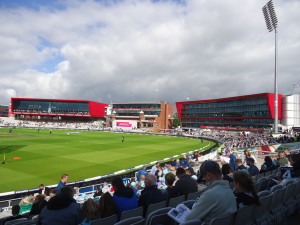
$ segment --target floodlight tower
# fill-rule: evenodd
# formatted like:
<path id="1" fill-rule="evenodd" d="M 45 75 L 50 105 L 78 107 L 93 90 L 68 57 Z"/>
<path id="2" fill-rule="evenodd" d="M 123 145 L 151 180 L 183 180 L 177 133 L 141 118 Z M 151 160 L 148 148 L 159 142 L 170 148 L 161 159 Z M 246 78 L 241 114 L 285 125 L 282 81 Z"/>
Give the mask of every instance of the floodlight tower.
<path id="1" fill-rule="evenodd" d="M 277 26 L 278 22 L 277 17 L 275 12 L 274 7 L 272 0 L 270 0 L 262 9 L 264 16 L 267 28 L 269 31 L 270 32 L 275 31 L 275 79 L 274 90 L 275 94 L 274 105 L 274 133 L 278 133 L 278 93 L 277 74 L 277 30 Z"/>

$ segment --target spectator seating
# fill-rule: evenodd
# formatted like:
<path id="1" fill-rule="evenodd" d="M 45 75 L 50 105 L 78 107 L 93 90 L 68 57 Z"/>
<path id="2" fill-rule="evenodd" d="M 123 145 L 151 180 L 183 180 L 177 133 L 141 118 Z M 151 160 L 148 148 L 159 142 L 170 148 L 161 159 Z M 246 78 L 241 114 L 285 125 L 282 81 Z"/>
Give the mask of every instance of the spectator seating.
<path id="1" fill-rule="evenodd" d="M 200 225 L 203 223 L 199 220 L 189 220 L 191 221 L 187 221 L 183 223 L 180 224 L 182 225 Z"/>
<path id="2" fill-rule="evenodd" d="M 199 196 L 200 198 L 201 192 L 192 192 L 194 193 L 190 193 L 187 195 L 187 199 L 185 200 L 194 200 L 198 198 Z"/>
<path id="3" fill-rule="evenodd" d="M 146 219 L 149 215 L 151 213 L 159 209 L 166 207 L 166 201 L 162 201 L 162 202 L 151 204 L 149 205 L 147 210 L 146 217 Z"/>
<path id="4" fill-rule="evenodd" d="M 296 198 L 295 198 L 297 205 L 298 209 L 300 209 L 300 181 L 297 182 L 296 191 Z"/>
<path id="5" fill-rule="evenodd" d="M 0 202 L 0 208 L 10 207 L 9 206 L 9 201 L 4 201 Z"/>
<path id="6" fill-rule="evenodd" d="M 254 222 L 258 225 L 264 224 L 268 224 L 268 220 L 270 217 L 269 211 L 270 211 L 272 201 L 273 193 L 267 190 L 265 190 L 258 193 L 260 200 L 260 202 L 261 204 L 255 207 L 254 212 Z"/>
<path id="7" fill-rule="evenodd" d="M 194 204 L 196 200 L 187 200 L 181 203 L 183 204 L 189 208 L 191 209 Z"/>
<path id="8" fill-rule="evenodd" d="M 138 224 L 136 223 L 140 224 L 144 224 L 145 220 L 142 216 L 136 216 L 134 217 L 128 218 L 120 221 L 114 224 L 117 225 L 127 225 Z"/>
<path id="9" fill-rule="evenodd" d="M 141 205 L 140 207 L 130 210 L 124 211 L 121 215 L 121 220 L 127 219 L 132 217 L 143 216 L 143 208 Z"/>
<path id="10" fill-rule="evenodd" d="M 210 221 L 209 225 L 232 225 L 234 221 L 235 217 L 235 213 L 233 213 L 227 216 L 215 218 Z"/>
<path id="11" fill-rule="evenodd" d="M 235 217 L 234 224 L 235 225 L 242 225 L 240 224 L 246 225 L 250 225 L 252 224 L 253 214 L 255 207 L 255 205 L 251 205 L 249 206 L 243 207 L 238 210 Z"/>
<path id="12" fill-rule="evenodd" d="M 103 218 L 96 220 L 92 221 L 91 225 L 112 225 L 116 223 L 117 221 L 117 215 L 115 214 L 109 217 Z"/>
<path id="13" fill-rule="evenodd" d="M 36 223 L 33 221 L 27 220 L 27 218 L 19 218 L 21 219 L 17 219 L 5 222 L 5 224 L 3 225 L 23 225 L 32 224 L 32 223 L 29 222 L 34 222 L 33 224 L 34 224 Z"/>
<path id="14" fill-rule="evenodd" d="M 296 208 L 296 205 L 294 201 L 294 195 L 296 190 L 297 184 L 294 180 L 291 180 L 286 183 L 286 189 L 284 195 L 284 200 L 283 198 L 284 205 L 286 208 L 286 216 L 289 216 L 293 214 Z"/>
<path id="15" fill-rule="evenodd" d="M 174 197 L 169 199 L 169 201 L 168 206 L 171 207 L 176 207 L 177 205 L 185 200 L 185 196 L 183 195 L 184 196 Z"/>
<path id="16" fill-rule="evenodd" d="M 268 178 L 267 189 L 269 189 L 273 181 L 273 179 L 276 179 L 276 175 L 274 174 L 270 175 Z"/>
<path id="17" fill-rule="evenodd" d="M 274 186 L 269 190 L 273 193 L 273 195 L 272 202 L 270 211 L 272 216 L 272 222 L 275 224 L 279 224 L 283 221 L 284 217 L 284 213 L 282 209 L 283 200 L 285 192 L 285 186 L 279 184 Z"/>
<path id="18" fill-rule="evenodd" d="M 269 180 L 267 177 L 263 177 L 259 179 L 258 182 L 257 192 L 259 192 L 267 189 L 267 187 Z"/>
<path id="19" fill-rule="evenodd" d="M 158 225 L 156 224 L 163 225 L 177 225 L 178 223 L 170 217 L 169 217 L 167 213 L 163 213 L 165 214 L 154 215 L 151 219 L 149 223 L 149 225 Z"/>
<path id="20" fill-rule="evenodd" d="M 173 208 L 169 207 L 161 207 L 159 208 L 158 208 L 152 211 L 148 214 L 146 218 L 146 222 L 145 225 L 155 224 L 152 222 L 152 218 L 153 220 L 155 216 L 165 214 L 171 209 Z M 151 204 L 154 205 L 156 204 Z"/>

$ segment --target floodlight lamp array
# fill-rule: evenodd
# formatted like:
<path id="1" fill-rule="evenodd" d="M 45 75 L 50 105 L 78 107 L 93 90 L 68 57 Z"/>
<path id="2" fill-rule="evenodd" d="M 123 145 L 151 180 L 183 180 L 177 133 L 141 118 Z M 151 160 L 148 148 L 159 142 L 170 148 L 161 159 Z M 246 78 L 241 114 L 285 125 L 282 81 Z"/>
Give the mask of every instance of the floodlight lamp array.
<path id="1" fill-rule="evenodd" d="M 262 9 L 264 16 L 267 28 L 269 31 L 270 32 L 277 28 L 278 20 L 275 11 L 274 6 L 272 0 L 270 0 Z"/>

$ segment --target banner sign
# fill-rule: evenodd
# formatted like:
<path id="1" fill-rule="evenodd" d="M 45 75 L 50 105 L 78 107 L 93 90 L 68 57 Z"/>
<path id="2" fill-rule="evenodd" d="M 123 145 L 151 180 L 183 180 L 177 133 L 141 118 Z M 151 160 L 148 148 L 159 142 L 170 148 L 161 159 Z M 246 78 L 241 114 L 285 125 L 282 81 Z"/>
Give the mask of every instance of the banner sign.
<path id="1" fill-rule="evenodd" d="M 117 122 L 117 127 L 132 127 L 132 123 L 130 122 Z"/>
<path id="2" fill-rule="evenodd" d="M 226 127 L 210 126 L 200 126 L 200 128 L 205 129 L 212 129 L 227 130 L 242 131 L 251 131 L 260 132 L 264 132 L 264 129 L 260 128 L 249 128 L 233 127 Z"/>

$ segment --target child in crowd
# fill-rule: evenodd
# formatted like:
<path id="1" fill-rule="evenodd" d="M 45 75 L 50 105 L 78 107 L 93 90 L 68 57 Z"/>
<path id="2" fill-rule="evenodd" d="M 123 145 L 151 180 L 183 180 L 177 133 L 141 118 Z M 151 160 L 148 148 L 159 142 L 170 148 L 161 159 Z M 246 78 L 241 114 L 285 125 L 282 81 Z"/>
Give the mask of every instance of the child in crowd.
<path id="1" fill-rule="evenodd" d="M 260 204 L 258 195 L 257 195 L 253 182 L 252 178 L 249 174 L 249 173 L 241 171 L 239 171 L 233 173 L 234 188 L 234 193 L 236 197 L 237 205 L 238 209 L 245 206 L 254 204 L 258 205 Z"/>
<path id="2" fill-rule="evenodd" d="M 100 218 L 100 212 L 98 207 L 96 203 L 96 202 L 91 199 L 89 199 L 85 201 L 82 207 L 81 214 L 82 225 L 89 225 L 93 222 L 92 221 L 97 219 Z"/>
<path id="3" fill-rule="evenodd" d="M 110 193 L 108 191 L 101 196 L 99 203 L 99 207 L 100 217 L 103 218 L 111 216 L 117 213 L 117 211 L 114 200 Z"/>

